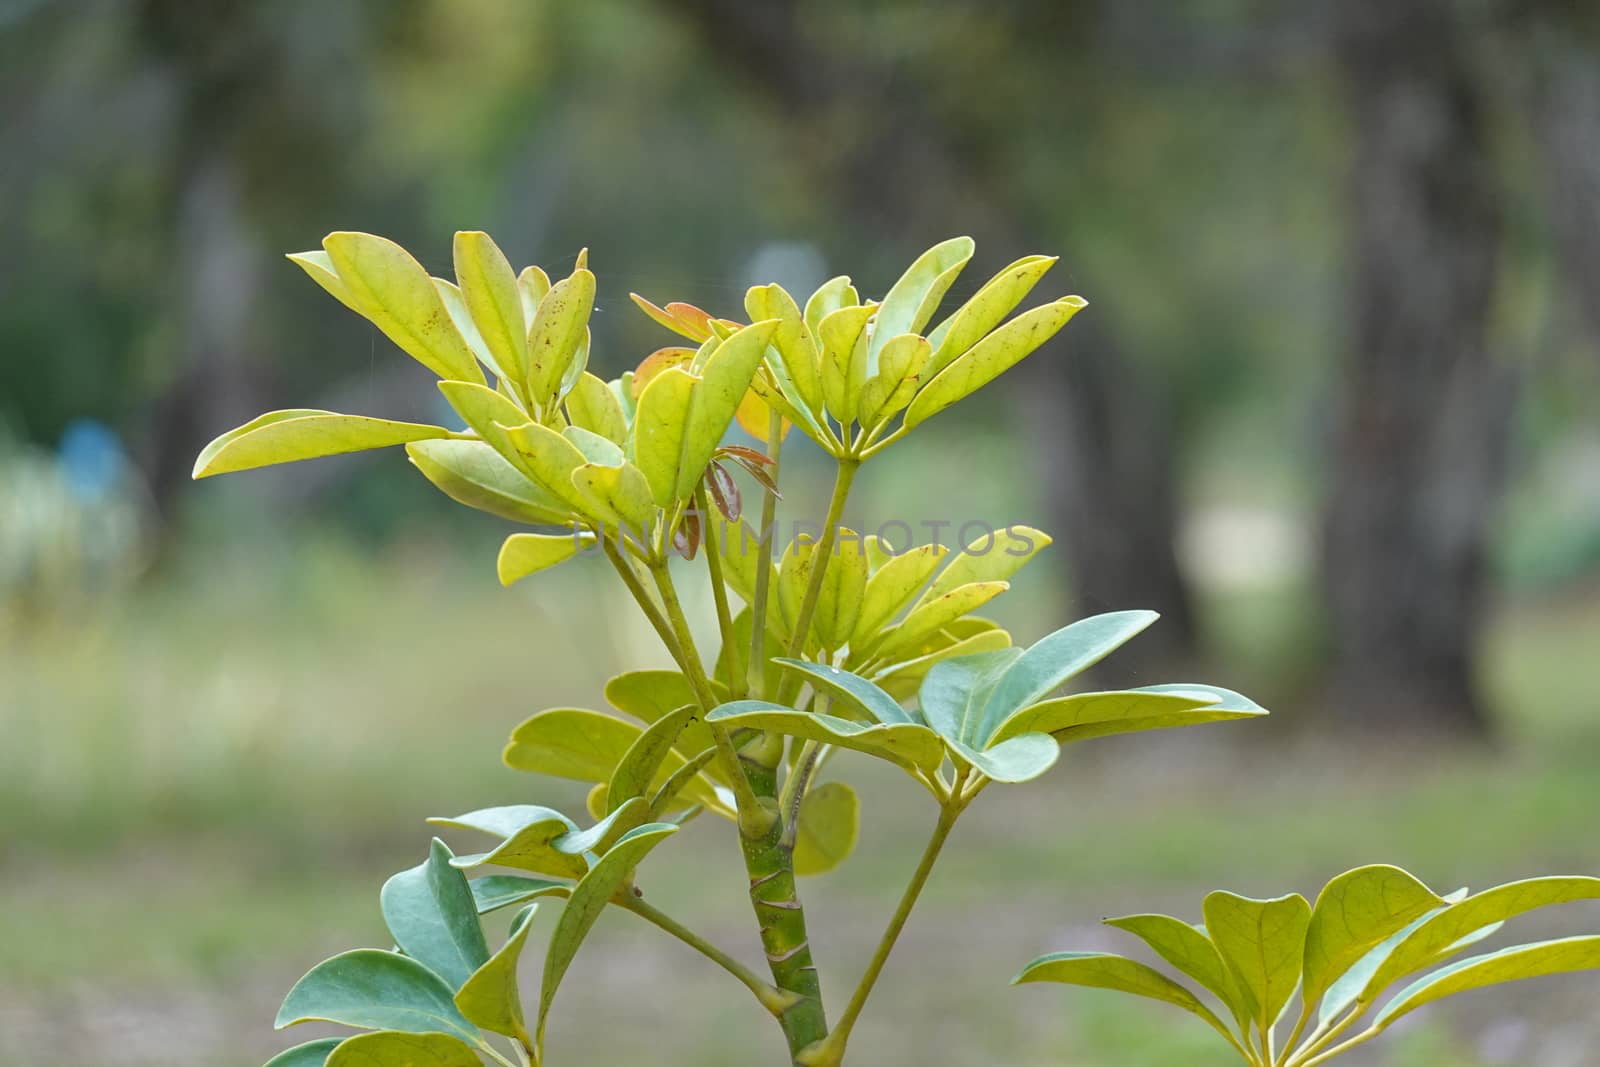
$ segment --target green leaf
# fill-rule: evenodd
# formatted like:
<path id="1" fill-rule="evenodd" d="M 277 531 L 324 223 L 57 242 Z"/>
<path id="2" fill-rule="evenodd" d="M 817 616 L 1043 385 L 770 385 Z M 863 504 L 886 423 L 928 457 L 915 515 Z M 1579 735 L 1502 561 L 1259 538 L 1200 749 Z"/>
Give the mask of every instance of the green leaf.
<path id="1" fill-rule="evenodd" d="M 641 796 L 631 796 L 607 811 L 602 804 L 603 816 L 593 825 L 586 829 L 571 832 L 555 840 L 553 844 L 556 849 L 569 854 L 584 856 L 591 853 L 603 853 L 625 834 L 645 822 L 649 806 L 648 801 Z"/>
<path id="2" fill-rule="evenodd" d="M 516 426 L 528 421 L 529 415 L 514 402 L 501 393 L 484 385 L 468 382 L 442 381 L 437 385 L 449 404 L 472 430 L 492 443 L 494 438 L 505 440 L 493 431 L 495 426 Z"/>
<path id="3" fill-rule="evenodd" d="M 917 395 L 905 413 L 905 427 L 913 427 L 976 391 L 1025 357 L 1049 339 L 1087 303 L 1080 298 L 1069 296 L 1022 314 L 990 334 L 935 375 Z"/>
<path id="4" fill-rule="evenodd" d="M 592 535 L 575 531 L 570 533 L 545 535 L 521 533 L 510 535 L 502 545 L 497 560 L 497 571 L 500 583 L 506 587 L 535 573 L 558 565 L 593 547 L 595 539 Z"/>
<path id="5" fill-rule="evenodd" d="M 915 658 L 903 660 L 877 672 L 872 679 L 894 698 L 903 701 L 914 695 L 933 667 L 948 659 L 1004 650 L 1011 646 L 1011 635 L 991 623 L 986 627 L 964 636 L 954 634 L 955 626 L 949 627 L 934 636 L 936 640 L 925 643 Z M 988 621 L 968 618 L 960 622 Z"/>
<path id="6" fill-rule="evenodd" d="M 688 723 L 695 718 L 699 705 L 690 703 L 654 721 L 637 739 L 625 754 L 613 772 L 607 787 L 607 812 L 613 812 L 629 799 L 646 796 L 658 778 L 660 769 Z"/>
<path id="7" fill-rule="evenodd" d="M 1335 981 L 1372 948 L 1423 915 L 1444 904 L 1444 900 L 1410 874 L 1394 866 L 1376 865 L 1354 869 L 1331 880 L 1318 895 L 1307 931 L 1304 951 L 1303 998 L 1307 1004 L 1315 1004 Z"/>
<path id="8" fill-rule="evenodd" d="M 576 824 L 559 812 L 538 805 L 512 805 L 478 810 L 453 818 L 429 818 L 429 824 L 480 831 L 501 838 L 501 843 L 489 852 L 457 857 L 451 862 L 455 867 L 467 868 L 492 864 L 568 878 L 581 878 L 587 868 L 582 859 L 556 847 L 555 841 L 577 829 Z"/>
<path id="9" fill-rule="evenodd" d="M 938 544 L 927 544 L 893 555 L 872 573 L 865 587 L 861 609 L 850 642 L 853 647 L 861 644 L 880 631 L 902 610 L 907 606 L 927 582 L 949 550 Z M 876 539 L 868 538 L 869 554 Z"/>
<path id="10" fill-rule="evenodd" d="M 681 367 L 670 367 L 652 378 L 639 397 L 633 422 L 628 458 L 640 468 L 649 483 L 655 504 L 663 508 L 670 508 L 675 504 L 680 461 L 684 452 L 690 414 L 697 379 Z"/>
<path id="11" fill-rule="evenodd" d="M 877 374 L 867 380 L 863 387 L 858 405 L 858 418 L 863 426 L 876 427 L 906 407 L 914 396 L 931 351 L 928 340 L 914 334 L 904 334 L 890 339 L 880 354 Z"/>
<path id="12" fill-rule="evenodd" d="M 880 642 L 867 648 L 876 661 L 891 661 L 916 648 L 930 635 L 982 606 L 1009 589 L 1009 583 L 1002 581 L 988 581 L 963 585 L 915 608 L 899 623 L 886 631 Z"/>
<path id="13" fill-rule="evenodd" d="M 488 949 L 478 920 L 476 904 L 466 877 L 450 863 L 454 856 L 443 842 L 434 838 L 427 861 L 418 866 L 392 876 L 381 889 L 380 902 L 385 923 L 399 948 L 444 979 L 454 990 L 488 959 Z"/>
<path id="14" fill-rule="evenodd" d="M 576 486 L 573 480 L 573 473 L 589 461 L 578 446 L 561 433 L 534 422 L 504 430 L 510 443 L 521 457 L 527 471 L 542 488 L 576 512 L 608 525 L 616 523 L 619 517 Z"/>
<path id="15" fill-rule="evenodd" d="M 798 817 L 793 855 L 795 874 L 803 876 L 819 875 L 831 871 L 844 862 L 854 848 L 857 837 L 859 820 L 859 803 L 853 788 L 842 782 L 828 782 L 809 790 L 802 800 Z"/>
<path id="16" fill-rule="evenodd" d="M 362 314 L 353 297 L 340 279 L 327 252 L 321 249 L 304 252 L 288 254 L 286 258 L 300 266 L 311 278 L 348 308 L 358 314 Z"/>
<path id="17" fill-rule="evenodd" d="M 849 641 L 860 615 L 868 573 L 867 561 L 859 535 L 845 528 L 839 528 L 832 555 L 823 576 L 812 620 L 812 631 L 824 649 L 837 649 Z"/>
<path id="18" fill-rule="evenodd" d="M 1047 732 L 1063 743 L 1073 743 L 1103 736 L 1264 716 L 1268 713 L 1238 693 L 1198 684 L 1149 687 L 1131 690 L 1080 693 L 1027 706 L 1006 718 L 993 733 L 992 742 L 1029 732 Z"/>
<path id="19" fill-rule="evenodd" d="M 1052 543 L 1052 539 L 1041 531 L 1025 526 L 1013 525 L 973 541 L 949 562 L 919 600 L 919 605 L 928 603 L 970 583 L 1003 581 L 1012 577 L 1041 550 Z"/>
<path id="20" fill-rule="evenodd" d="M 1196 981 L 1230 1008 L 1243 1031 L 1249 1015 L 1249 1006 L 1242 1002 L 1234 979 L 1216 948 L 1204 932 L 1190 924 L 1169 916 L 1154 914 L 1142 914 L 1105 920 L 1106 925 L 1127 931 L 1140 938 L 1170 964 Z"/>
<path id="21" fill-rule="evenodd" d="M 549 1011 L 559 986 L 578 950 L 606 905 L 631 879 L 634 869 L 650 851 L 678 829 L 669 824 L 647 824 L 630 832 L 599 860 L 574 889 L 553 933 L 546 953 L 535 1041 L 541 1050 Z"/>
<path id="22" fill-rule="evenodd" d="M 989 694 L 1023 654 L 1021 649 L 1007 648 L 1001 650 L 952 658 L 935 665 L 928 671 L 919 691 L 919 703 L 922 714 L 930 726 L 944 737 L 975 747 L 982 744 L 981 716 Z"/>
<path id="23" fill-rule="evenodd" d="M 953 756 L 963 759 L 992 780 L 1005 783 L 1018 783 L 1032 780 L 1050 769 L 1059 758 L 1060 746 L 1047 734 L 1031 733 L 1018 736 L 983 750 L 974 749 L 959 741 L 946 739 Z"/>
<path id="24" fill-rule="evenodd" d="M 1115 955 L 1099 953 L 1058 953 L 1034 959 L 1014 980 L 1014 984 L 1048 982 L 1112 990 L 1176 1005 L 1204 1020 L 1232 1043 L 1234 1039 L 1220 1019 L 1189 990 L 1146 965 Z"/>
<path id="25" fill-rule="evenodd" d="M 460 503 L 512 521 L 537 525 L 562 525 L 571 523 L 576 516 L 572 508 L 531 481 L 488 443 L 468 440 L 417 441 L 405 447 L 410 461 L 425 477 L 448 496 Z"/>
<path id="26" fill-rule="evenodd" d="M 616 768 L 642 733 L 638 726 L 597 712 L 580 709 L 553 709 L 538 713 L 516 728 L 504 755 L 504 761 L 514 769 L 589 782 L 609 782 Z M 710 784 L 703 780 L 692 784 L 688 792 L 698 802 L 718 807 L 720 802 Z M 658 783 L 683 765 L 684 760 L 678 754 L 668 754 L 658 773 Z"/>
<path id="27" fill-rule="evenodd" d="M 1232 974 L 1254 1021 L 1266 1028 L 1274 1024 L 1300 982 L 1311 905 L 1297 893 L 1271 900 L 1257 900 L 1219 891 L 1206 896 L 1203 909 L 1208 934 Z"/>
<path id="28" fill-rule="evenodd" d="M 1033 255 L 1017 260 L 990 280 L 969 300 L 928 336 L 935 350 L 926 369 L 929 376 L 935 375 L 998 326 L 1023 299 L 1056 261 L 1056 257 Z"/>
<path id="29" fill-rule="evenodd" d="M 502 383 L 513 380 L 499 363 L 473 321 L 459 287 L 446 279 L 435 277 L 431 279 L 452 323 L 475 357 L 491 371 Z"/>
<path id="30" fill-rule="evenodd" d="M 732 728 L 743 727 L 772 731 L 789 736 L 818 741 L 874 755 L 907 769 L 916 768 L 929 775 L 935 774 L 945 758 L 944 746 L 933 730 L 914 724 L 866 725 L 829 715 L 808 713 L 758 700 L 743 700 L 724 704 L 711 712 L 707 721 L 722 723 Z"/>
<path id="31" fill-rule="evenodd" d="M 335 1037 L 322 1039 L 298 1045 L 279 1053 L 266 1063 L 263 1067 L 323 1067 L 329 1054 L 342 1042 L 342 1038 Z"/>
<path id="32" fill-rule="evenodd" d="M 524 321 L 531 324 L 540 303 L 551 287 L 551 282 L 546 272 L 538 265 L 529 265 L 520 272 L 517 279 L 522 305 Z"/>
<path id="33" fill-rule="evenodd" d="M 579 467 L 573 472 L 572 481 L 579 491 L 619 517 L 625 526 L 636 531 L 648 530 L 656 514 L 649 484 L 642 472 L 634 464 L 604 465 L 590 463 Z"/>
<path id="34" fill-rule="evenodd" d="M 1124 611 L 1094 616 L 1063 627 L 1032 645 L 1014 661 L 987 697 L 982 714 L 981 736 L 992 732 L 1015 711 L 1040 699 L 1074 676 L 1089 668 L 1153 623 L 1159 616 L 1151 611 Z"/>
<path id="35" fill-rule="evenodd" d="M 453 245 L 454 267 L 463 301 L 478 332 L 494 356 L 494 363 L 518 383 L 525 381 L 528 368 L 527 327 L 517 277 L 507 259 L 489 235 L 480 231 L 462 231 L 455 234 Z"/>
<path id="36" fill-rule="evenodd" d="M 750 385 L 778 325 L 775 320 L 753 323 L 737 331 L 718 347 L 700 369 L 699 380 L 695 385 L 678 467 L 676 495 L 680 500 L 690 497 L 723 437 Z"/>
<path id="37" fill-rule="evenodd" d="M 803 318 L 814 340 L 819 339 L 821 322 L 828 315 L 842 308 L 860 305 L 860 299 L 848 276 L 836 276 L 823 283 L 808 299 L 804 309 Z"/>
<path id="38" fill-rule="evenodd" d="M 867 338 L 866 324 L 876 310 L 873 306 L 849 306 L 830 312 L 819 322 L 818 335 L 822 351 L 821 362 L 822 391 L 826 407 L 841 424 L 846 426 L 854 419 L 857 394 L 864 379 Z"/>
<path id="39" fill-rule="evenodd" d="M 1446 908 L 1439 907 L 1417 918 L 1373 948 L 1335 980 L 1323 995 L 1318 1014 L 1319 1025 L 1331 1024 L 1356 1002 L 1366 985 L 1395 948 L 1415 930 L 1435 915 L 1442 913 Z M 1466 897 L 1467 891 L 1463 889 L 1443 897 L 1447 904 L 1455 904 Z M 1495 929 L 1504 924 L 1495 924 L 1484 929 Z"/>
<path id="40" fill-rule="evenodd" d="M 707 748 L 691 759 L 668 777 L 651 798 L 646 821 L 663 821 L 668 814 L 686 806 L 678 800 L 686 789 L 697 780 L 697 776 L 702 773 L 715 776 L 717 772 L 715 762 L 718 754 L 716 748 Z M 720 813 L 728 813 L 732 805 L 722 808 L 712 808 Z"/>
<path id="41" fill-rule="evenodd" d="M 775 662 L 802 675 L 820 692 L 843 701 L 869 721 L 886 724 L 913 723 L 918 721 L 884 691 L 872 682 L 855 674 L 830 665 L 789 658 L 778 658 Z"/>
<path id="42" fill-rule="evenodd" d="M 589 270 L 579 267 L 568 277 L 554 284 L 540 301 L 527 333 L 528 371 L 526 386 L 531 401 L 546 408 L 553 402 L 563 378 L 574 362 L 585 342 L 595 294 L 595 277 Z"/>
<path id="43" fill-rule="evenodd" d="M 1420 979 L 1400 992 L 1375 1018 L 1374 1025 L 1382 1029 L 1418 1008 L 1453 994 L 1518 980 L 1600 968 L 1600 936 L 1584 936 L 1517 946 L 1460 961 Z"/>
<path id="44" fill-rule="evenodd" d="M 571 888 L 563 883 L 511 875 L 490 875 L 474 879 L 469 883 L 478 913 L 481 915 L 546 896 L 565 896 Z"/>
<path id="45" fill-rule="evenodd" d="M 471 1047 L 458 1038 L 446 1033 L 415 1033 L 388 1030 L 352 1036 L 339 1043 L 326 1060 L 327 1067 L 481 1067 L 481 1061 Z"/>
<path id="46" fill-rule="evenodd" d="M 523 1041 L 530 1041 L 525 1026 L 517 970 L 537 906 L 531 903 L 514 917 L 506 943 L 476 970 L 456 994 L 455 1002 L 462 1015 L 481 1028 Z"/>
<path id="47" fill-rule="evenodd" d="M 429 275 L 415 259 L 396 243 L 377 236 L 354 232 L 329 233 L 322 244 L 355 309 L 375 324 L 393 342 L 443 379 L 483 382 L 483 374 L 468 345 L 456 329 Z"/>
<path id="48" fill-rule="evenodd" d="M 605 699 L 615 708 L 649 725 L 687 705 L 698 705 L 698 698 L 692 685 L 681 672 L 669 670 L 640 670 L 615 676 L 606 683 L 604 691 Z M 691 718 L 684 726 L 676 748 L 683 755 L 692 756 L 714 745 L 714 738 L 703 722 Z M 720 700 L 727 699 L 727 689 L 720 683 L 712 681 L 713 694 Z"/>
<path id="49" fill-rule="evenodd" d="M 214 439 L 199 453 L 191 475 L 196 479 L 278 464 L 372 449 L 449 436 L 451 432 L 441 427 L 348 415 L 312 409 L 290 409 L 267 413 Z"/>
<path id="50" fill-rule="evenodd" d="M 1540 907 L 1586 899 L 1600 899 L 1600 879 L 1580 876 L 1538 878 L 1511 883 L 1490 889 L 1452 905 L 1417 928 L 1398 945 L 1369 980 L 1359 999 L 1364 1003 L 1370 1003 L 1395 980 L 1431 963 L 1440 952 L 1469 934 L 1494 922 L 1506 920 Z"/>
<path id="51" fill-rule="evenodd" d="M 947 291 L 973 254 L 975 242 L 969 237 L 955 237 L 937 244 L 918 257 L 884 297 L 875 317 L 872 341 L 869 347 L 867 373 L 869 377 L 877 373 L 880 355 L 890 339 L 899 335 L 919 333 L 932 316 Z"/>
<path id="52" fill-rule="evenodd" d="M 341 954 L 320 963 L 297 982 L 286 997 L 273 1024 L 279 1029 L 302 1022 L 323 1021 L 365 1029 L 392 1029 L 414 1033 L 445 1032 L 474 1042 L 478 1032 L 455 1008 L 451 986 L 421 962 L 396 953 L 363 948 Z"/>
<path id="53" fill-rule="evenodd" d="M 822 403 L 819 358 L 814 339 L 806 325 L 800 309 L 791 295 L 779 285 L 753 286 L 746 294 L 745 307 L 751 322 L 777 320 L 779 324 L 771 340 L 781 362 L 781 381 L 786 380 L 792 387 L 791 401 L 810 411 L 821 411 Z"/>
<path id="54" fill-rule="evenodd" d="M 600 435 L 620 446 L 626 445 L 628 425 L 620 402 L 610 386 L 594 374 L 584 372 L 578 379 L 565 401 L 567 413 L 572 424 Z"/>

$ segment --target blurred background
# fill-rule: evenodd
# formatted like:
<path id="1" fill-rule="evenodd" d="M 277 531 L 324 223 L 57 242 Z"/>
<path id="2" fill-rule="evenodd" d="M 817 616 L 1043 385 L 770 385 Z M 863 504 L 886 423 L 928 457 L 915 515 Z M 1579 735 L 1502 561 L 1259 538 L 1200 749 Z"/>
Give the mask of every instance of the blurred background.
<path id="1" fill-rule="evenodd" d="M 449 504 L 392 452 L 191 483 L 192 457 L 210 437 L 272 407 L 316 407 L 410 419 L 440 415 L 430 377 L 281 258 L 340 228 L 387 234 L 447 275 L 453 230 L 487 228 L 513 259 L 563 274 L 584 245 L 599 276 L 593 367 L 614 376 L 669 340 L 627 301 L 629 290 L 740 317 L 745 286 L 776 279 L 800 292 L 839 272 L 876 297 L 923 247 L 964 232 L 979 248 L 954 300 L 1022 253 L 1062 255 L 1039 294 L 1081 293 L 1091 308 L 1018 370 L 867 470 L 847 518 L 1033 523 L 1058 539 L 996 613 L 1026 643 L 1077 615 L 1151 607 L 1165 618 L 1104 670 L 1117 685 L 1196 678 L 1245 690 L 1275 711 L 1270 721 L 1075 749 L 1041 786 L 991 792 L 960 830 L 852 1047 L 863 1064 L 1222 1065 L 1209 1033 L 1180 1013 L 1003 982 L 1039 951 L 1109 946 L 1099 916 L 1166 909 L 1196 920 L 1204 891 L 1305 892 L 1360 862 L 1399 862 L 1440 889 L 1600 867 L 1600 270 L 1600 9 L 1570 0 L 954 0 L 932 3 L 825 0 L 395 0 L 3 0 L 0 4 L 0 943 L 0 1065 L 254 1065 L 291 1042 L 269 1026 L 280 995 L 313 961 L 354 944 L 384 944 L 376 888 L 425 853 L 423 817 L 503 802 L 579 803 L 581 788 L 506 771 L 496 755 L 511 726 L 547 705 L 595 706 L 611 672 L 666 660 L 613 584 L 587 562 L 502 591 L 491 562 L 503 525 Z M 724 977 L 626 915 L 607 916 L 567 984 L 550 1048 L 553 1063 L 749 1065 L 744 1038 L 772 1040 Z M 1432 1009 L 1360 1065 L 1577 1067 L 1600 1062 L 1599 980 L 1590 978 Z M 820 963 L 845 995 L 932 819 L 910 785 L 857 763 L 849 771 L 871 800 L 857 856 L 807 888 Z M 653 897 L 745 955 L 754 950 L 727 828 L 699 825 L 647 871 Z M 793 513 L 824 493 L 822 457 L 794 442 L 802 482 Z M 1552 935 L 1600 929 L 1598 908 L 1523 923 Z"/>

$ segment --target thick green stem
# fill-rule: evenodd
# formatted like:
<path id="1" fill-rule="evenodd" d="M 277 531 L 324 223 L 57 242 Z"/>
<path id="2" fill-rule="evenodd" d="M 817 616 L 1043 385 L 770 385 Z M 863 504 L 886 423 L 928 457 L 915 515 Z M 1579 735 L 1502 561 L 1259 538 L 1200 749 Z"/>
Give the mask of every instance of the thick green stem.
<path id="1" fill-rule="evenodd" d="M 952 804 L 942 807 L 938 821 L 916 869 L 848 1005 L 833 1031 L 821 1042 L 804 1051 L 796 1061 L 804 1067 L 835 1067 L 842 1062 L 849 1037 L 901 933 L 962 810 L 959 806 Z"/>
<path id="2" fill-rule="evenodd" d="M 811 556 L 810 572 L 788 651 L 790 658 L 798 658 L 802 656 L 825 576 L 836 546 L 838 529 L 849 492 L 860 462 L 853 459 L 839 459 L 835 484 L 820 539 Z M 780 686 L 778 704 L 791 704 L 804 681 L 799 672 L 791 672 Z"/>
<path id="3" fill-rule="evenodd" d="M 753 745 L 737 753 L 725 730 L 712 729 L 738 803 L 740 839 L 750 886 L 750 896 L 760 927 L 760 936 L 775 986 L 794 997 L 778 1017 L 792 1055 L 828 1035 L 818 976 L 811 959 L 805 915 L 796 888 L 791 849 L 783 845 L 783 823 L 777 800 L 777 768 L 782 758 L 782 746 Z M 651 567 L 687 673 L 705 710 L 716 705 L 692 639 L 687 621 L 664 561 Z"/>

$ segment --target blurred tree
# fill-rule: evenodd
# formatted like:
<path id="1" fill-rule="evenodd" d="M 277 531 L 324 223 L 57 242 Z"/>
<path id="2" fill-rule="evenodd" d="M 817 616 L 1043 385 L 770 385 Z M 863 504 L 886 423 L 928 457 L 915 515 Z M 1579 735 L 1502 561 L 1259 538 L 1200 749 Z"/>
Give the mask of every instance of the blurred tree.
<path id="1" fill-rule="evenodd" d="M 1385 726 L 1432 726 L 1483 731 L 1488 722 L 1474 672 L 1487 590 L 1488 539 L 1506 483 L 1508 432 L 1520 381 L 1517 367 L 1492 352 L 1490 334 L 1506 206 L 1491 144 L 1489 87 L 1475 60 L 1477 22 L 1454 0 L 1345 0 L 1339 6 L 1337 61 L 1352 120 L 1349 328 L 1323 533 L 1325 588 L 1333 641 L 1329 700 L 1341 718 Z"/>

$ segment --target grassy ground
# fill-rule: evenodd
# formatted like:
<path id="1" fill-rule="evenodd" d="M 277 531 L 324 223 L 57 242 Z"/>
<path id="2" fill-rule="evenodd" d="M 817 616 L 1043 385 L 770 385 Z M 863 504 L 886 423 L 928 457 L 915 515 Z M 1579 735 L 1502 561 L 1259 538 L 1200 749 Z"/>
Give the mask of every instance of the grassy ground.
<path id="1" fill-rule="evenodd" d="M 320 957 L 357 944 L 385 944 L 375 893 L 386 873 L 418 862 L 429 835 L 420 818 L 519 800 L 579 804 L 579 788 L 510 773 L 495 758 L 509 727 L 542 706 L 593 704 L 598 683 L 626 663 L 661 658 L 615 596 L 575 569 L 501 592 L 486 569 L 438 563 L 437 545 L 402 546 L 373 561 L 325 544 L 286 561 L 287 548 L 262 548 L 175 575 L 93 615 L 12 623 L 0 659 L 0 1067 L 193 1065 L 252 1067 L 287 1042 L 268 1022 L 290 982 Z M 1505 711 L 1506 745 L 1494 753 L 1345 747 L 1286 716 L 1262 723 L 1082 748 L 1036 788 L 991 791 L 963 824 L 853 1045 L 861 1063 L 1207 1067 L 1228 1062 L 1186 1017 L 1100 995 L 1004 987 L 1020 964 L 1043 950 L 1110 946 L 1100 915 L 1162 909 L 1194 918 L 1204 890 L 1305 891 L 1358 862 L 1398 861 L 1441 888 L 1554 871 L 1600 871 L 1600 707 L 1585 670 L 1600 641 L 1600 595 L 1504 609 L 1495 626 L 1486 679 Z M 773 1038 L 719 973 L 622 914 L 606 917 L 564 988 L 549 1056 L 555 1065 L 649 1063 L 745 1067 Z M 1369 1062 L 1398 1067 L 1575 1066 L 1594 1063 L 1600 981 L 1531 984 L 1505 1003 L 1480 997 L 1425 1017 Z M 869 802 L 859 853 L 841 871 L 806 886 L 830 996 L 843 997 L 921 844 L 931 814 L 904 780 L 840 760 Z M 727 827 L 697 824 L 641 875 L 651 898 L 747 956 L 752 944 Z M 1287 598 L 1221 604 L 1219 660 L 1268 679 Z M 1600 930 L 1600 909 L 1577 909 L 1523 926 L 1532 933 Z M 1021 601 L 1007 616 L 1022 638 L 1038 635 L 1050 606 Z"/>

